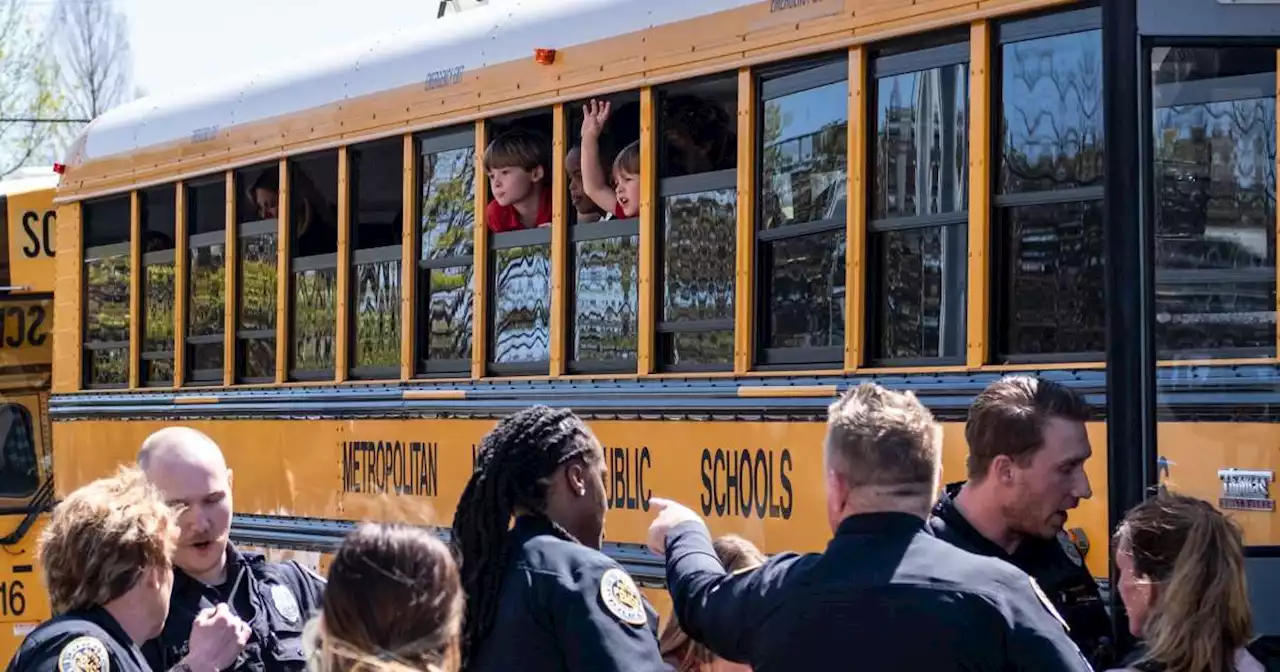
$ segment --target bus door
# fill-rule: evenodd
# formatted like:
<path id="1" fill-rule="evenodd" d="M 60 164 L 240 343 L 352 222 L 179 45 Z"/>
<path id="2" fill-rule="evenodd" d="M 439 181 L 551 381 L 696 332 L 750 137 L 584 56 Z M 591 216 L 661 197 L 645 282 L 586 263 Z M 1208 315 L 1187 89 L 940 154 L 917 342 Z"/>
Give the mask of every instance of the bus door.
<path id="1" fill-rule="evenodd" d="M 0 376 L 0 651 L 11 655 L 29 631 L 52 614 L 36 556 L 36 541 L 47 520 L 45 512 L 53 500 L 49 428 L 45 419 L 49 392 L 39 389 L 17 390 L 3 389 L 4 379 Z"/>

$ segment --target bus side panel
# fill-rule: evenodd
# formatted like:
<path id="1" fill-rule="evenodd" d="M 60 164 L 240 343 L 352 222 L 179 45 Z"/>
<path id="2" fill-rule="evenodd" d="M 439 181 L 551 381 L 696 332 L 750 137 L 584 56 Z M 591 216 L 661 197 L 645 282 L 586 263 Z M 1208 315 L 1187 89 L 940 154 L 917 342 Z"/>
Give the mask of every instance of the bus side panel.
<path id="1" fill-rule="evenodd" d="M 706 517 L 713 534 L 737 533 L 768 551 L 820 551 L 832 536 L 825 506 L 822 447 L 825 425 L 819 422 L 592 421 L 591 426 L 605 446 L 610 504 L 606 533 L 608 541 L 643 544 L 653 515 L 647 501 L 653 495 L 677 499 Z M 234 506 L 236 513 L 354 520 L 397 519 L 450 527 L 458 499 L 472 471 L 475 447 L 495 423 L 491 420 L 211 420 L 186 423 L 210 434 L 222 447 L 233 470 Z M 89 420 L 58 423 L 56 434 L 57 491 L 60 495 L 131 460 L 144 437 L 170 422 Z M 1095 576 L 1107 576 L 1104 426 L 1096 423 L 1088 428 L 1095 452 L 1087 467 L 1095 496 L 1072 513 L 1067 527 L 1083 529 L 1094 550 L 1085 557 Z M 945 423 L 944 481 L 964 479 L 966 450 L 961 423 Z"/>
<path id="2" fill-rule="evenodd" d="M 41 622 L 51 617 L 50 601 L 44 585 L 44 576 L 36 557 L 36 542 L 48 519 L 48 514 L 43 514 L 34 523 L 20 541 L 3 548 L 0 561 L 0 657 L 6 662 L 10 660 L 28 633 Z M 6 535 L 18 528 L 24 518 L 23 514 L 0 515 L 0 536 Z"/>

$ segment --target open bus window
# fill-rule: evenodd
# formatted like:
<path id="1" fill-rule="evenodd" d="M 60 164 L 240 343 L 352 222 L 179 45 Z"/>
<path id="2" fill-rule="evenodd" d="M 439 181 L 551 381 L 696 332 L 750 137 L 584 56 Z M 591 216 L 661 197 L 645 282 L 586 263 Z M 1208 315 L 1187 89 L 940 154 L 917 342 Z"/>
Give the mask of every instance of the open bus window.
<path id="1" fill-rule="evenodd" d="M 656 347 L 659 368 L 666 371 L 723 370 L 733 367 L 737 226 L 737 135 L 738 89 L 736 72 L 664 87 L 658 91 L 657 130 L 657 211 L 659 292 Z"/>
<path id="2" fill-rule="evenodd" d="M 468 375 L 471 367 L 473 327 L 476 160 L 475 133 L 471 126 L 419 135 L 416 139 L 418 158 L 418 228 L 415 238 L 417 261 L 417 297 L 415 352 L 415 373 L 425 375 Z"/>
<path id="3" fill-rule="evenodd" d="M 1160 352 L 1177 357 L 1240 356 L 1274 353 L 1276 337 L 1276 61 L 1274 48 L 1252 47 L 1206 48 L 1160 48 L 1152 50 L 1152 142 L 1156 279 L 1156 346 Z"/>
<path id="4" fill-rule="evenodd" d="M 235 313 L 236 345 L 236 381 L 243 383 L 265 383 L 274 381 L 276 354 L 276 315 L 277 307 L 279 162 L 237 170 L 234 177 L 236 187 L 235 208 L 237 243 L 237 304 Z"/>
<path id="5" fill-rule="evenodd" d="M 350 147 L 348 154 L 351 266 L 349 274 L 351 291 L 350 372 L 354 378 L 398 378 L 400 374 L 401 332 L 401 282 L 403 223 L 403 183 L 404 159 L 403 140 L 397 137 Z"/>
<path id="6" fill-rule="evenodd" d="M 873 361 L 892 364 L 962 360 L 965 350 L 966 295 L 968 243 L 968 42 L 958 41 L 930 48 L 879 55 L 873 61 L 870 87 L 872 193 L 868 243 L 868 302 L 869 344 Z"/>
<path id="7" fill-rule="evenodd" d="M 175 273 L 174 244 L 176 220 L 176 188 L 172 185 L 167 185 L 138 192 L 140 216 L 143 236 L 142 319 L 141 377 L 143 385 L 154 386 L 170 385 L 173 381 L 174 345 L 174 294 Z"/>
<path id="8" fill-rule="evenodd" d="M 571 326 L 569 334 L 570 372 L 634 372 L 638 346 L 638 310 L 639 212 L 641 172 L 639 147 L 640 115 L 638 93 L 630 92 L 609 97 L 603 97 L 566 104 L 567 130 L 571 146 L 565 157 L 569 206 L 567 216 L 575 226 L 570 231 L 571 290 L 568 315 Z M 602 125 L 597 115 L 589 123 L 599 128 L 598 137 L 581 136 L 587 113 L 607 111 Z M 595 152 L 596 160 L 594 177 L 582 158 Z M 595 190 L 589 188 L 596 179 Z"/>
<path id="9" fill-rule="evenodd" d="M 290 304 L 292 346 L 290 350 L 290 380 L 324 380 L 333 378 L 336 347 L 337 273 L 337 151 L 326 151 L 290 160 L 288 173 L 289 185 L 289 218 L 291 269 L 290 276 L 292 294 Z"/>
<path id="10" fill-rule="evenodd" d="M 130 239 L 132 209 L 130 195 L 124 195 L 83 203 L 84 247 L 84 383 L 88 388 L 125 387 L 129 381 L 130 297 L 131 258 Z"/>
<path id="11" fill-rule="evenodd" d="M 227 200 L 225 178 L 218 176 L 193 181 L 187 185 L 186 201 L 187 217 L 187 270 L 188 274 L 186 332 L 185 340 L 187 380 L 192 383 L 219 384 L 223 382 L 224 351 L 226 244 L 226 208 Z"/>
<path id="12" fill-rule="evenodd" d="M 535 164 L 533 171 L 516 171 L 516 179 L 503 180 L 490 165 L 488 185 L 489 205 L 486 209 L 486 225 L 494 233 L 490 237 L 490 282 L 491 302 L 489 370 L 496 375 L 544 374 L 549 370 L 550 352 L 551 245 L 550 230 L 552 171 L 562 164 L 551 155 L 553 114 L 547 111 L 487 121 L 490 144 L 486 155 L 504 163 L 511 163 L 512 159 L 527 154 L 522 160 Z M 516 220 L 516 197 L 534 198 L 538 215 L 528 223 Z"/>
<path id="13" fill-rule="evenodd" d="M 0 496 L 11 497 L 23 497 L 31 495 L 37 489 L 39 479 L 36 459 L 36 451 L 30 413 L 23 406 L 11 403 L 0 405 L 0 437 L 3 437 L 3 449 L 0 456 Z"/>

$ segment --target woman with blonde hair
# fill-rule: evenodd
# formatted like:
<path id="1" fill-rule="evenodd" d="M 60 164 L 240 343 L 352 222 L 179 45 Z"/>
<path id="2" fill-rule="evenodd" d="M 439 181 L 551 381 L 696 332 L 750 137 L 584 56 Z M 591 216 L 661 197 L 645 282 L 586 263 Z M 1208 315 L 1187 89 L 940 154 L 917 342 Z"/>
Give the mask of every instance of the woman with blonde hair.
<path id="1" fill-rule="evenodd" d="M 748 672 L 752 669 L 747 665 L 729 661 L 717 656 L 703 645 L 691 639 L 680 627 L 674 613 L 669 616 L 659 641 L 660 651 L 665 661 L 675 667 L 676 672 Z M 766 559 L 763 553 L 750 542 L 736 535 L 725 535 L 714 540 L 713 546 L 721 563 L 727 571 L 734 572 L 751 569 L 762 565 Z"/>
<path id="2" fill-rule="evenodd" d="M 1275 643 L 1260 640 L 1252 642 L 1252 620 L 1245 579 L 1243 535 L 1237 525 L 1204 500 L 1163 492 L 1131 509 L 1116 532 L 1116 564 L 1119 571 L 1118 590 L 1128 612 L 1130 633 L 1144 641 L 1145 649 L 1127 670 L 1141 672 L 1265 672 L 1264 662 Z"/>
<path id="3" fill-rule="evenodd" d="M 456 672 L 459 668 L 459 647 L 464 600 L 457 565 L 447 546 L 423 528 L 404 524 L 363 524 L 345 539 L 329 570 L 323 612 L 307 626 L 307 652 L 312 672 L 329 672 L 423 670 L 430 672 Z"/>

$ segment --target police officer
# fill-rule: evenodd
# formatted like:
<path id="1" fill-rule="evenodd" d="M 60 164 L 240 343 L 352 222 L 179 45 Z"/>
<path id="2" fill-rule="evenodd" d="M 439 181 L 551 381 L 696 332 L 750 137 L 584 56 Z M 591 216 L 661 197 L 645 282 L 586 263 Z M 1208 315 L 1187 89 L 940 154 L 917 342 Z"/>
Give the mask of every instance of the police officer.
<path id="1" fill-rule="evenodd" d="M 239 552 L 229 541 L 232 514 L 231 473 L 218 446 L 205 434 L 187 427 L 170 427 L 156 432 L 145 441 L 139 453 L 139 463 L 168 500 L 186 508 L 179 520 L 181 535 L 175 557 L 176 570 L 169 617 L 161 634 L 141 647 L 147 659 L 156 670 L 166 670 L 180 661 L 189 650 L 193 620 L 201 611 L 222 604 L 250 625 L 251 633 L 244 651 L 234 663 L 233 670 L 301 671 L 306 667 L 302 633 L 307 620 L 321 609 L 324 580 L 295 562 L 271 563 L 259 554 Z"/>
<path id="2" fill-rule="evenodd" d="M 604 479 L 607 470 L 601 445 L 587 427 L 569 411 L 535 406 L 502 420 L 482 441 L 476 468 L 459 501 L 452 534 L 460 555 L 463 587 L 467 597 L 462 650 L 463 668 L 470 672 L 568 670 L 645 672 L 670 669 L 661 659 L 657 641 L 657 615 L 624 569 L 600 551 L 607 500 Z"/>
<path id="3" fill-rule="evenodd" d="M 36 544 L 55 616 L 30 633 L 8 665 L 8 672 L 149 672 L 150 668 L 137 645 L 159 633 L 166 619 L 173 580 L 171 558 L 178 533 L 174 513 L 137 468 L 128 468 L 75 490 L 55 508 L 50 521 Z M 234 660 L 248 638 L 248 626 L 225 611 L 202 614 L 192 633 L 193 648 L 181 664 L 196 671 L 214 672 Z"/>
<path id="4" fill-rule="evenodd" d="M 1091 670 L 1055 612 L 1029 576 L 1006 563 L 964 552 L 931 536 L 926 521 L 941 471 L 941 428 L 913 394 L 892 392 L 871 383 L 853 389 L 831 406 L 824 452 L 828 519 L 836 535 L 823 554 L 780 553 L 758 568 L 728 575 L 718 562 L 705 524 L 691 509 L 665 500 L 650 500 L 660 513 L 649 528 L 650 550 L 664 554 L 674 614 L 688 634 L 725 659 L 748 664 L 757 672 L 845 667 L 872 672 L 907 670 L 1035 670 L 1047 672 Z"/>
<path id="5" fill-rule="evenodd" d="M 1084 466 L 1092 451 L 1085 424 L 1091 415 L 1087 403 L 1071 389 L 1048 380 L 1014 375 L 997 381 L 986 388 L 970 406 L 966 427 L 968 481 L 949 484 L 934 508 L 930 524 L 936 536 L 967 551 L 1006 560 L 1034 577 L 1069 625 L 1071 636 L 1096 668 L 1105 669 L 1118 662 L 1111 623 L 1097 585 L 1078 550 L 1062 530 L 1069 511 L 1092 494 Z"/>

